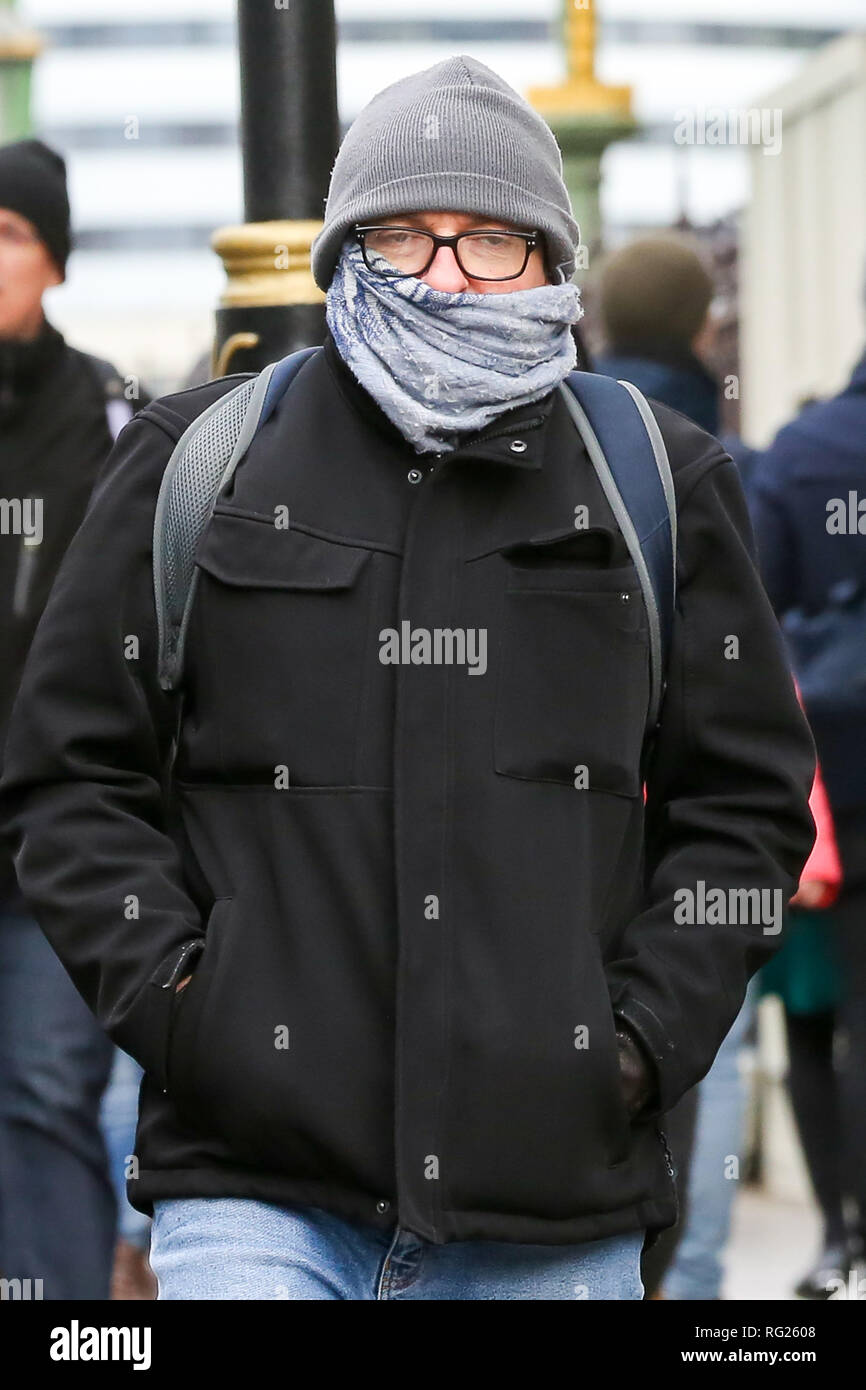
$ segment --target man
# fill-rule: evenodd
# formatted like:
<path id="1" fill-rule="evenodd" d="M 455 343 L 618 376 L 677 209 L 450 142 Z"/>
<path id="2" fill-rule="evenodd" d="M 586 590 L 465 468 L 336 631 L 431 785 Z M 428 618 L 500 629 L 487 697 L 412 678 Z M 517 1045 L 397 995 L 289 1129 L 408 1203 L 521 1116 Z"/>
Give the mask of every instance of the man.
<path id="1" fill-rule="evenodd" d="M 637 238 L 604 259 L 598 283 L 599 313 L 607 347 L 595 364 L 596 371 L 632 382 L 645 394 L 685 414 L 712 435 L 717 433 L 719 423 L 719 387 L 700 358 L 699 346 L 707 331 L 709 309 L 713 296 L 713 280 L 697 253 L 683 237 L 666 232 Z"/>
<path id="2" fill-rule="evenodd" d="M 128 425 L 47 613 L 17 709 L 4 795 L 19 873 L 44 927 L 112 1036 L 146 1067 L 131 1201 L 154 1216 L 152 1256 L 162 1298 L 427 1299 L 640 1298 L 640 1248 L 676 1218 L 668 1158 L 655 1119 L 707 1070 L 755 969 L 776 943 L 760 924 L 678 926 L 673 894 L 701 879 L 725 888 L 789 891 L 814 839 L 807 799 L 815 757 L 754 562 L 737 472 L 715 441 L 671 411 L 654 408 L 677 478 L 680 586 L 665 709 L 643 800 L 639 761 L 648 697 L 648 632 L 636 570 L 557 388 L 574 364 L 576 230 L 551 130 L 503 80 L 472 58 L 456 57 L 388 87 L 362 111 L 342 145 L 312 266 L 328 297 L 328 341 L 304 365 L 224 490 L 196 551 L 199 581 L 189 629 L 183 712 L 158 683 L 151 550 L 156 496 L 176 439 L 238 376 L 163 398 Z M 591 525 L 575 529 L 575 507 L 586 507 Z M 725 660 L 731 633 L 743 659 Z M 179 726 L 171 783 L 165 767 Z"/>
<path id="3" fill-rule="evenodd" d="M 64 553 L 81 520 L 94 481 L 110 450 L 114 433 L 132 412 L 112 367 L 70 346 L 44 314 L 43 294 L 64 281 L 72 237 L 63 157 L 38 140 L 26 139 L 0 147 L 0 582 L 0 748 L 25 659 Z M 40 1279 L 44 1298 L 107 1298 L 117 1211 L 99 1124 L 99 1105 L 115 1050 L 84 1003 L 18 891 L 8 850 L 0 851 L 0 1273 L 9 1278 Z"/>
<path id="4" fill-rule="evenodd" d="M 657 233 L 634 240 L 604 258 L 598 280 L 598 309 L 607 349 L 595 362 L 596 371 L 631 382 L 646 395 L 686 415 L 708 433 L 718 433 L 718 387 L 695 350 L 706 332 L 714 283 L 696 251 L 683 237 L 669 233 Z M 716 1258 L 716 1226 L 700 1211 L 691 1219 L 688 1209 L 690 1170 L 698 1109 L 698 1088 L 691 1088 L 663 1121 L 676 1168 L 679 1217 L 676 1227 L 668 1228 L 642 1261 L 642 1277 L 648 1296 L 656 1298 L 679 1242 L 691 1230 L 710 1247 L 709 1258 Z M 730 1032 L 703 1087 L 705 1095 L 725 1060 L 731 1037 Z M 731 1201 L 732 1183 L 723 1182 L 719 1200 Z M 713 1191 L 719 1191 L 714 1157 L 713 1161 Z"/>
<path id="5" fill-rule="evenodd" d="M 827 401 L 812 403 L 780 431 L 767 451 L 759 455 L 748 487 L 762 573 L 769 596 L 780 619 L 798 612 L 829 626 L 822 646 L 839 686 L 827 690 L 821 708 L 810 702 L 808 688 L 804 693 L 828 795 L 842 867 L 842 889 L 831 911 L 831 928 L 839 949 L 843 994 L 837 1008 L 787 1016 L 792 1086 L 796 1088 L 795 1112 L 824 1224 L 822 1246 L 812 1267 L 798 1281 L 796 1292 L 802 1297 L 826 1299 L 857 1260 L 866 1257 L 866 710 L 863 695 L 866 675 L 866 527 L 862 497 L 866 450 L 866 353 L 843 390 Z M 838 659 L 853 647 L 860 655 L 854 662 Z M 848 631 L 843 613 L 850 606 L 852 628 Z M 853 1200 L 853 1211 L 845 1214 L 846 1199 Z M 845 1043 L 840 1049 L 834 1040 L 840 1033 Z"/>

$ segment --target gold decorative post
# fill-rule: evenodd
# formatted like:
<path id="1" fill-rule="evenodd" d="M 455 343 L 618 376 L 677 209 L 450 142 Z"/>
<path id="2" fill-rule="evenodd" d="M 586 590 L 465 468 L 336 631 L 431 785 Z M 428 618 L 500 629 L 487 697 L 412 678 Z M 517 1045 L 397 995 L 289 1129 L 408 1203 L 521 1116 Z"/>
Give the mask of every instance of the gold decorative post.
<path id="1" fill-rule="evenodd" d="M 601 243 L 601 222 L 599 204 L 600 168 L 601 155 L 610 143 L 634 132 L 636 125 L 632 110 L 632 89 L 628 86 L 606 85 L 598 79 L 595 69 L 597 22 L 594 0 L 563 0 L 563 34 L 567 71 L 565 81 L 555 86 L 531 88 L 526 97 L 552 127 L 563 153 L 564 175 L 581 229 L 582 244 L 592 253 Z"/>
<path id="2" fill-rule="evenodd" d="M 15 15 L 12 0 L 0 0 L 0 143 L 5 143 L 28 136 L 31 129 L 30 104 L 30 82 L 32 63 L 43 49 L 43 42 L 38 34 L 26 28 Z"/>
<path id="3" fill-rule="evenodd" d="M 274 310 L 325 304 L 325 294 L 315 285 L 310 267 L 311 242 L 322 226 L 320 221 L 299 219 L 267 221 L 220 228 L 211 236 L 211 245 L 223 262 L 228 277 L 219 302 L 219 311 L 242 311 L 242 318 L 251 325 L 245 331 L 235 327 L 212 345 L 211 372 L 214 377 L 239 369 L 232 360 L 236 354 L 257 349 L 260 342 L 259 335 L 250 330 L 257 311 L 265 307 Z"/>

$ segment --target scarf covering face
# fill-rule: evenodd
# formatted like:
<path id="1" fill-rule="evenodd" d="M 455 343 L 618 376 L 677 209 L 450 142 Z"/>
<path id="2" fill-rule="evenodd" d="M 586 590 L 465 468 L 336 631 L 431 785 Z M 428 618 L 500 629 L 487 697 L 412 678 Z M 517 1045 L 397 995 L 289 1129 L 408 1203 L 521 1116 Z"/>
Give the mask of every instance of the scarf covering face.
<path id="1" fill-rule="evenodd" d="M 583 316 L 578 287 L 570 282 L 503 293 L 450 293 L 436 290 L 415 276 L 385 278 L 366 267 L 359 243 L 347 237 L 326 297 L 326 320 L 338 351 L 359 381 L 417 452 L 453 450 L 462 435 L 480 430 L 497 415 L 548 395 L 576 365 L 576 349 L 570 326 Z"/>

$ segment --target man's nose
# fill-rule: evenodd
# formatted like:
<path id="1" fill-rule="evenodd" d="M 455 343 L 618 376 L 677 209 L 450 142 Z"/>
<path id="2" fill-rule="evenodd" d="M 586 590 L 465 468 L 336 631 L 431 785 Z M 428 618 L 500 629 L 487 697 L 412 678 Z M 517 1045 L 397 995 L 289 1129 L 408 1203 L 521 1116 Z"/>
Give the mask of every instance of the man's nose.
<path id="1" fill-rule="evenodd" d="M 462 291 L 468 288 L 469 282 L 458 264 L 452 247 L 440 246 L 433 260 L 422 278 L 427 283 L 433 288 L 450 293 Z"/>

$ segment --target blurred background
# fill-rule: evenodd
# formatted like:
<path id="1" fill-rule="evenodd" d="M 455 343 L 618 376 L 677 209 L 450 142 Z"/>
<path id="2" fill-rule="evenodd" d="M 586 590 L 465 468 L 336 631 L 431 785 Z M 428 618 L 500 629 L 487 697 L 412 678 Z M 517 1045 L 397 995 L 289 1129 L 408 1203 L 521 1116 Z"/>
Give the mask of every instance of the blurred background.
<path id="1" fill-rule="evenodd" d="M 637 232 L 687 223 L 705 238 L 719 268 L 717 318 L 723 366 L 742 371 L 743 434 L 761 445 L 802 400 L 839 386 L 860 348 L 863 253 L 866 236 L 866 12 L 862 0 L 828 0 L 819 7 L 802 0 L 605 0 L 599 7 L 595 65 L 601 83 L 630 87 L 634 127 L 601 150 L 599 201 L 604 243 L 615 246 Z M 45 301 L 59 328 L 146 379 L 156 393 L 172 389 L 209 345 L 214 307 L 226 277 L 209 241 L 214 228 L 243 221 L 238 121 L 239 93 L 233 0 L 31 0 L 19 0 L 14 12 L 43 42 L 31 76 L 32 130 L 66 156 L 77 249 L 66 282 Z M 561 83 L 567 71 L 557 0 L 337 0 L 339 113 L 342 131 L 383 84 L 462 50 L 491 66 L 523 93 Z M 683 113 L 752 107 L 784 110 L 784 141 L 777 155 L 751 145 L 677 143 Z M 784 316 L 781 332 L 768 333 L 769 306 Z"/>

